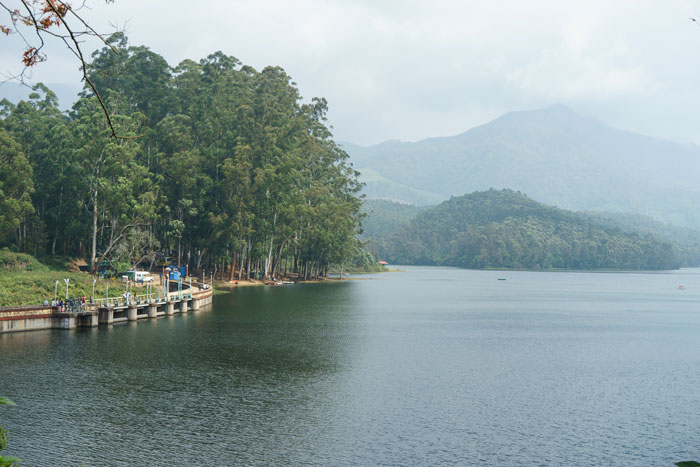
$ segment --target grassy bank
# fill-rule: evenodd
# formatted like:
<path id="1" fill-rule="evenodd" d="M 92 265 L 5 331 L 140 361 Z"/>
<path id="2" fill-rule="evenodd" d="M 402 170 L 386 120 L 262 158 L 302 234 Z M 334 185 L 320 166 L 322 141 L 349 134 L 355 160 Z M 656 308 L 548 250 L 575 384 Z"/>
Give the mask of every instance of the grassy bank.
<path id="1" fill-rule="evenodd" d="M 58 280 L 58 297 L 65 299 L 66 287 L 64 279 L 69 279 L 69 286 L 68 293 L 70 297 L 86 296 L 89 300 L 92 291 L 93 277 L 89 274 L 81 272 L 72 272 L 67 270 L 67 265 L 59 262 L 49 265 L 43 263 L 30 255 L 15 253 L 5 250 L 0 250 L 0 306 L 34 305 L 41 304 L 45 300 L 51 301 L 54 297 L 55 284 Z M 95 298 L 101 298 L 105 297 L 106 288 L 109 283 L 109 292 L 111 297 L 122 295 L 125 290 L 123 282 L 116 279 L 109 280 L 98 279 L 95 285 Z"/>

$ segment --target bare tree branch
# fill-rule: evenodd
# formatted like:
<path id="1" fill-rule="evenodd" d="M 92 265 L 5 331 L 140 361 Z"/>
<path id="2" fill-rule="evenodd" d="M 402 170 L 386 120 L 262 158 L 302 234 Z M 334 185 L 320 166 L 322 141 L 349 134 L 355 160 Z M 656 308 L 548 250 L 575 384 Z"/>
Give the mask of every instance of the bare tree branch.
<path id="1" fill-rule="evenodd" d="M 47 4 L 54 12 L 68 32 L 75 48 L 75 53 L 79 58 L 84 79 L 93 91 L 105 115 L 109 127 L 111 131 L 111 136 L 117 138 L 116 131 L 108 111 L 97 89 L 88 76 L 87 65 L 78 41 L 73 32 L 70 26 L 66 21 L 63 15 L 60 14 L 53 2 L 49 0 Z M 65 4 L 59 0 L 56 1 L 65 6 Z M 100 35 L 100 39 L 104 40 Z"/>
<path id="2" fill-rule="evenodd" d="M 80 38 L 85 36 L 97 38 L 118 55 L 118 50 L 80 16 L 72 7 L 71 2 L 64 0 L 19 0 L 25 12 L 10 7 L 7 0 L 0 0 L 0 6 L 9 14 L 12 24 L 12 28 L 0 24 L 0 32 L 8 35 L 12 33 L 20 36 L 27 46 L 21 58 L 25 68 L 17 75 L 6 76 L 10 79 L 15 79 L 24 84 L 27 71 L 36 64 L 46 60 L 46 56 L 42 51 L 45 46 L 43 34 L 61 40 L 80 62 L 83 79 L 87 84 L 94 94 L 105 116 L 112 138 L 116 139 L 123 138 L 118 135 L 110 114 L 102 97 L 89 76 L 88 69 L 94 69 L 86 60 L 82 50 Z M 35 30 L 38 42 L 35 46 L 23 35 L 19 27 L 20 23 Z M 78 23 L 79 28 L 72 27 L 68 20 L 69 16 Z M 50 28 L 58 28 L 62 26 L 66 29 L 66 34 L 54 31 Z M 77 9 L 86 8 L 86 0 Z M 114 0 L 105 0 L 106 3 L 113 3 Z"/>

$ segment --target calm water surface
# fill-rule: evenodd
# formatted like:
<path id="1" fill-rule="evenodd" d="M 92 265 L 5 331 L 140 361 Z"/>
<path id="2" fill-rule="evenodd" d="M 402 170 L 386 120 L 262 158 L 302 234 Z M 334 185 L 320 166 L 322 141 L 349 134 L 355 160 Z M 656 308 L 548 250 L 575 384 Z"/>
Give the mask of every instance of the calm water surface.
<path id="1" fill-rule="evenodd" d="M 250 464 L 339 465 L 609 465 L 670 466 L 678 460 L 700 459 L 700 269 L 658 274 L 492 272 L 437 268 L 405 268 L 405 272 L 376 275 L 364 280 L 330 284 L 238 289 L 234 293 L 215 297 L 213 311 L 76 332 L 42 331 L 0 336 L 0 392 L 19 404 L 15 407 L 0 407 L 0 424 L 11 430 L 9 453 L 22 458 L 27 466 L 84 465 L 130 465 L 173 466 Z"/>

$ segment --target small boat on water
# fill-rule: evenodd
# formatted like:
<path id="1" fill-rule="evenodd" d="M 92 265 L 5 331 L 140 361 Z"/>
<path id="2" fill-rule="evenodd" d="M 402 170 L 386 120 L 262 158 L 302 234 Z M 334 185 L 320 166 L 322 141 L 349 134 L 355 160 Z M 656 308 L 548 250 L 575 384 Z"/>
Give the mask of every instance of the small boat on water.
<path id="1" fill-rule="evenodd" d="M 679 285 L 678 288 L 680 290 L 686 290 L 686 287 L 683 285 Z"/>
<path id="2" fill-rule="evenodd" d="M 505 278 L 498 278 L 497 280 L 501 281 L 505 281 L 507 279 Z"/>

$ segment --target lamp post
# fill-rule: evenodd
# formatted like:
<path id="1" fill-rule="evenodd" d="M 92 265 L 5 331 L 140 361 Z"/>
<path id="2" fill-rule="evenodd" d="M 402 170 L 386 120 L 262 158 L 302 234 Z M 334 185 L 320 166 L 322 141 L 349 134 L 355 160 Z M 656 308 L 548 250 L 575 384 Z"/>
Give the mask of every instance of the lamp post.
<path id="1" fill-rule="evenodd" d="M 92 291 L 91 298 L 91 303 L 94 303 L 94 293 L 95 289 L 96 279 L 93 279 Z"/>
<path id="2" fill-rule="evenodd" d="M 55 282 L 55 288 L 54 301 L 57 301 L 57 289 L 59 281 L 57 279 Z"/>
<path id="3" fill-rule="evenodd" d="M 64 280 L 64 281 L 66 285 L 66 301 L 68 298 L 68 285 L 70 280 L 71 279 L 67 278 L 65 279 Z"/>

